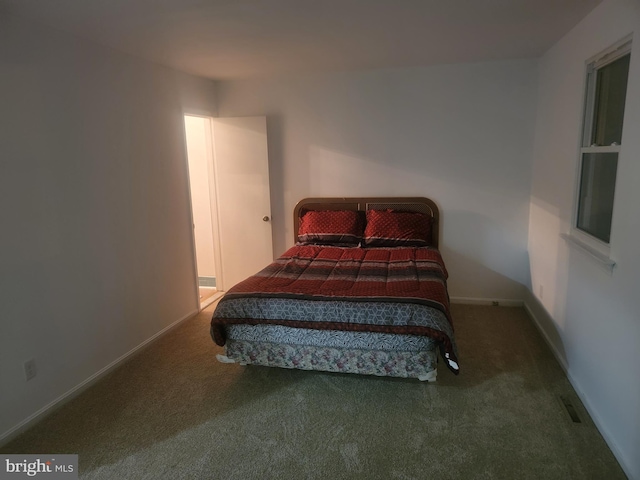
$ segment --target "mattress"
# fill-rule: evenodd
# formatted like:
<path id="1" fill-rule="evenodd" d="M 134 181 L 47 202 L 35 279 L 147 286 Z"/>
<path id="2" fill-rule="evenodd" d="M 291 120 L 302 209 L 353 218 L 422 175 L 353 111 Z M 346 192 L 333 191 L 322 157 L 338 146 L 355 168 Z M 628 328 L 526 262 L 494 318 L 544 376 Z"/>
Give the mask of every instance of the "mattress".
<path id="1" fill-rule="evenodd" d="M 218 346 L 227 344 L 227 355 L 244 363 L 265 363 L 267 358 L 281 366 L 293 364 L 294 350 L 304 350 L 305 364 L 294 368 L 315 368 L 321 357 L 341 358 L 342 365 L 347 354 L 353 358 L 379 358 L 375 371 L 383 370 L 395 362 L 406 362 L 410 355 L 419 356 L 423 367 L 420 374 L 408 371 L 395 376 L 419 376 L 434 368 L 436 349 L 440 352 L 447 365 L 454 373 L 458 373 L 457 353 L 446 285 L 447 273 L 438 250 L 430 247 L 370 248 L 299 245 L 292 248 L 266 268 L 232 288 L 219 303 L 212 319 L 212 335 Z"/>

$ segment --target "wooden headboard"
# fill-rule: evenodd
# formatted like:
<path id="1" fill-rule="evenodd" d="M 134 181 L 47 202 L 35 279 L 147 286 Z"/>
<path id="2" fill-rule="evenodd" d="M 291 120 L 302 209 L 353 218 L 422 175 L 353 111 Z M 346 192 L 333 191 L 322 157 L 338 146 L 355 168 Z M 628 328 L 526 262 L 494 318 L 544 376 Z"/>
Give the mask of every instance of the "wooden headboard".
<path id="1" fill-rule="evenodd" d="M 294 242 L 297 241 L 297 236 L 299 229 L 300 216 L 306 211 L 313 210 L 352 210 L 356 211 L 379 210 L 393 209 L 398 210 L 418 212 L 428 214 L 433 217 L 432 230 L 432 245 L 438 249 L 439 231 L 439 208 L 433 200 L 423 197 L 364 197 L 360 198 L 356 197 L 336 197 L 334 198 L 306 198 L 297 203 L 294 209 Z"/>

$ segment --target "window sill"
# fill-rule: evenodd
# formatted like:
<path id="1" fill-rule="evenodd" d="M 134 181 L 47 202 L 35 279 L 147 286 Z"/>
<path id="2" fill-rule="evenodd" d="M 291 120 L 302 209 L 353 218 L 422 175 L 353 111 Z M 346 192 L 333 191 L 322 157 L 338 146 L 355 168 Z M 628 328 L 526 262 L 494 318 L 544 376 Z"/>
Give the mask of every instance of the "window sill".
<path id="1" fill-rule="evenodd" d="M 561 236 L 568 244 L 572 248 L 586 254 L 597 262 L 611 274 L 616 264 L 610 257 L 602 253 L 590 246 L 586 244 L 574 236 L 562 233 Z"/>

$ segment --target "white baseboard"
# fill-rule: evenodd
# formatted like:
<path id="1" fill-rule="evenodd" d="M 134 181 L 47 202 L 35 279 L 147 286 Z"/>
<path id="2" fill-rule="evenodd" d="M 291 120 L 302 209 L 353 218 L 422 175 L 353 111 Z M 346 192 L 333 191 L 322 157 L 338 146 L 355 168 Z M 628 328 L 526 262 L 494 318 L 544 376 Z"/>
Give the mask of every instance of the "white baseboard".
<path id="1" fill-rule="evenodd" d="M 552 341 L 547 332 L 542 326 L 540 319 L 535 315 L 528 302 L 526 300 L 524 303 L 524 308 L 527 313 L 532 320 L 534 325 L 542 336 L 548 346 L 551 350 L 554 356 L 567 376 L 569 378 L 569 371 L 568 366 L 564 357 L 560 352 L 554 342 Z M 543 309 L 545 307 L 539 306 Z M 534 301 L 538 301 L 535 298 Z"/>
<path id="2" fill-rule="evenodd" d="M 52 410 L 71 400 L 98 381 L 103 377 L 142 349 L 186 320 L 198 314 L 197 310 L 192 312 L 177 320 L 149 338 L 74 387 L 62 395 L 28 417 L 15 426 L 0 435 L 0 446 L 5 444 L 36 423 Z"/>
<path id="3" fill-rule="evenodd" d="M 528 292 L 529 294 L 527 299 L 524 303 L 525 310 L 532 320 L 533 323 L 539 331 L 563 370 L 573 388 L 588 412 L 596 427 L 600 433 L 619 463 L 625 474 L 629 479 L 633 478 L 630 471 L 624 460 L 624 456 L 597 412 L 582 389 L 578 380 L 572 374 L 568 367 L 567 361 L 560 353 L 557 346 L 552 342 L 541 321 L 530 306 L 528 302 L 538 302 L 538 308 L 544 308 L 532 293 Z"/>
<path id="4" fill-rule="evenodd" d="M 508 299 L 486 298 L 460 297 L 449 297 L 452 304 L 482 305 L 491 306 L 523 307 L 524 301 L 520 299 Z"/>

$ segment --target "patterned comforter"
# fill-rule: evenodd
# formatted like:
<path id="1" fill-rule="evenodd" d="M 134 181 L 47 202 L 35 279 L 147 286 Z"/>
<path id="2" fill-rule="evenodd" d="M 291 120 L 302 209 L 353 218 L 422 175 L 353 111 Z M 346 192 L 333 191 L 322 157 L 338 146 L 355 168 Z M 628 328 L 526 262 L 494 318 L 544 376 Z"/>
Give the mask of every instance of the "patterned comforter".
<path id="1" fill-rule="evenodd" d="M 268 267 L 231 288 L 220 301 L 214 313 L 211 324 L 211 334 L 217 345 L 224 346 L 226 339 L 225 324 L 267 324 L 308 329 L 391 333 L 426 336 L 435 340 L 448 367 L 457 374 L 459 370 L 457 354 L 446 286 L 447 272 L 439 251 L 431 247 L 351 248 L 306 245 L 292 247 Z"/>

